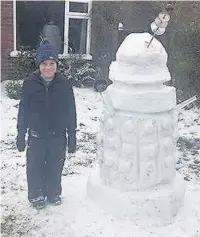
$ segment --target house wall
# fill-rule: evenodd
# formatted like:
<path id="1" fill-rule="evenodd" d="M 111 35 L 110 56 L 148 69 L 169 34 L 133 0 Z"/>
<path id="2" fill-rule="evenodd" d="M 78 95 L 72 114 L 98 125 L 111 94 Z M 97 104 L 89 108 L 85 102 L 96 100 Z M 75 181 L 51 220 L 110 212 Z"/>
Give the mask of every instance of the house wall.
<path id="1" fill-rule="evenodd" d="M 1 81 L 6 80 L 9 75 L 11 74 L 12 70 L 12 60 L 9 55 L 10 55 L 10 53 L 13 49 L 13 2 L 11 1 L 1 1 Z"/>

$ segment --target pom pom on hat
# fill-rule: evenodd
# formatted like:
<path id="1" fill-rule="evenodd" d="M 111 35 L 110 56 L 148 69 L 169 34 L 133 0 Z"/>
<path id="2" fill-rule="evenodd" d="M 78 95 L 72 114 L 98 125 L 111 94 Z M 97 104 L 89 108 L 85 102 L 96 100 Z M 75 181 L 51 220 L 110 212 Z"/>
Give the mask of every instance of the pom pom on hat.
<path id="1" fill-rule="evenodd" d="M 40 43 L 40 45 L 36 51 L 36 59 L 39 65 L 46 60 L 53 60 L 57 62 L 58 62 L 58 52 L 54 46 L 46 39 L 44 40 Z"/>

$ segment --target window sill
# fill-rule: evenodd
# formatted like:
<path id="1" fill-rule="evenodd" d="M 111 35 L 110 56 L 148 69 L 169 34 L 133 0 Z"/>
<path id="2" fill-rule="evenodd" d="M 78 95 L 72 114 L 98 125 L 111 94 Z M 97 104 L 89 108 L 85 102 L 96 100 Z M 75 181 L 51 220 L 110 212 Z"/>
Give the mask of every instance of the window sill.
<path id="1" fill-rule="evenodd" d="M 10 52 L 10 57 L 15 58 L 13 57 L 18 57 L 21 52 L 21 51 L 14 50 Z"/>
<path id="2" fill-rule="evenodd" d="M 63 54 L 59 54 L 59 59 L 68 58 L 73 58 L 78 59 L 78 58 L 86 60 L 92 60 L 92 55 L 88 54 L 65 54 L 67 55 Z M 10 52 L 10 57 L 14 58 L 19 56 L 21 52 L 22 51 L 15 50 Z"/>

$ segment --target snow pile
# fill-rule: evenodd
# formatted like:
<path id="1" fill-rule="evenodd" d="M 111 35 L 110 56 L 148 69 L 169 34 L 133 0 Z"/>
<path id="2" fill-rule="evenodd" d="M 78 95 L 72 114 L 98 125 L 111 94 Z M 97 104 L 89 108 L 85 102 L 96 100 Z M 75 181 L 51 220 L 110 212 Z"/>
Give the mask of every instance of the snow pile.
<path id="1" fill-rule="evenodd" d="M 179 150 L 178 154 L 177 169 L 184 175 L 185 179 L 185 180 L 189 180 L 193 179 L 193 181 L 196 179 L 199 184 L 200 176 L 200 113 L 199 109 L 195 108 L 189 110 L 184 110 L 180 113 L 179 118 L 178 129 L 179 127 L 179 135 L 180 137 L 178 143 L 178 150 Z"/>
<path id="2" fill-rule="evenodd" d="M 47 206 L 47 208 L 38 212 L 30 207 L 27 201 L 26 166 L 25 152 L 18 153 L 15 145 L 16 131 L 16 123 L 17 109 L 19 101 L 11 100 L 2 96 L 1 105 L 1 173 L 1 182 L 2 188 L 1 192 L 2 227 L 1 225 L 2 237 L 6 237 L 10 236 L 15 237 L 55 237 L 98 237 L 102 236 L 107 237 L 132 237 L 136 236 L 147 237 L 167 237 L 171 236 L 192 237 L 200 237 L 200 187 L 199 182 L 196 176 L 192 175 L 188 183 L 184 208 L 181 209 L 173 224 L 169 226 L 165 226 L 157 228 L 154 227 L 148 228 L 144 220 L 141 226 L 128 220 L 125 218 L 117 219 L 102 210 L 86 198 L 86 186 L 89 173 L 96 165 L 96 138 L 99 127 L 99 121 L 102 111 L 102 100 L 100 94 L 96 93 L 89 89 L 75 89 L 75 93 L 77 105 L 78 123 L 78 151 L 66 164 L 63 174 L 63 204 L 57 207 Z M 188 139 L 198 138 L 200 135 L 199 110 L 194 109 L 185 111 L 180 115 L 179 130 L 181 135 Z M 189 161 L 183 160 L 184 156 L 180 156 L 180 161 L 186 166 L 177 170 L 185 175 L 185 170 L 191 171 L 189 168 L 190 161 L 197 159 L 199 155 L 194 155 L 189 148 L 185 147 L 185 151 L 189 153 Z M 181 150 L 178 154 L 185 154 Z M 200 149 L 196 149 L 198 153 Z M 190 133 L 195 132 L 195 134 Z"/>

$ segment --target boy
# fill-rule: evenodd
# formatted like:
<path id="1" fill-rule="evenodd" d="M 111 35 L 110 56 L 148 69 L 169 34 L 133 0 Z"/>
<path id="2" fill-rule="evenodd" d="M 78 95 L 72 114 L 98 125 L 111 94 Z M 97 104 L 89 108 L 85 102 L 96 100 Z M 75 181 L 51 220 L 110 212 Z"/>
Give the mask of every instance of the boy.
<path id="1" fill-rule="evenodd" d="M 72 87 L 67 79 L 57 71 L 58 54 L 56 49 L 45 39 L 35 53 L 39 69 L 34 72 L 24 81 L 22 97 L 19 106 L 17 128 L 18 132 L 17 139 L 17 147 L 20 152 L 25 150 L 25 135 L 28 130 L 27 165 L 28 199 L 34 208 L 40 209 L 45 207 L 47 201 L 53 205 L 57 205 L 61 204 L 61 179 L 62 171 L 65 160 L 66 145 L 68 140 L 68 152 L 73 154 L 76 150 L 76 111 L 74 95 Z M 68 139 L 66 137 L 66 130 L 68 135 Z"/>

